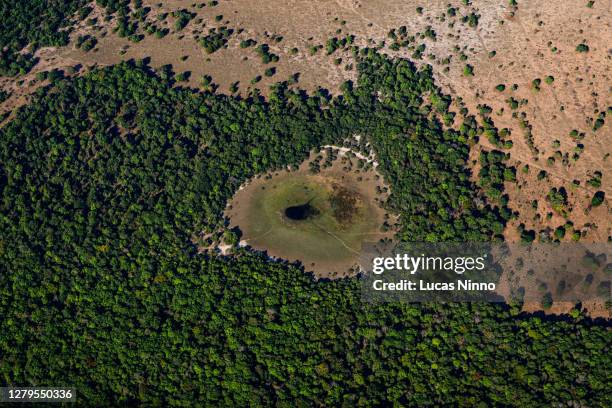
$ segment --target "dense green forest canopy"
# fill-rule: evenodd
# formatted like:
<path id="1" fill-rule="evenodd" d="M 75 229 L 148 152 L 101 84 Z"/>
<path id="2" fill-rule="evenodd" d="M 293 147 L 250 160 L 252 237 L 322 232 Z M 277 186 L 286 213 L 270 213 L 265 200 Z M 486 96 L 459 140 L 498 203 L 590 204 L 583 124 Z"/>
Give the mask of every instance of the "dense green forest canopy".
<path id="1" fill-rule="evenodd" d="M 446 304 L 424 305 L 362 303 L 358 279 L 317 282 L 299 268 L 243 249 L 230 258 L 197 253 L 191 236 L 224 228 L 220 217 L 225 204 L 241 183 L 257 173 L 302 162 L 313 147 L 340 143 L 358 133 L 375 148 L 381 171 L 392 190 L 389 206 L 401 219 L 400 239 L 438 241 L 497 240 L 510 211 L 485 204 L 484 195 L 471 181 L 465 166 L 471 144 L 482 129 L 468 116 L 459 130 L 445 129 L 436 116 L 449 114 L 447 98 L 435 87 L 430 69 L 418 70 L 406 60 L 392 61 L 372 50 L 361 50 L 358 56 L 359 81 L 343 85 L 344 95 L 333 99 L 323 90 L 310 96 L 279 83 L 266 101 L 255 95 L 246 99 L 173 87 L 169 73 L 156 74 L 141 63 L 126 63 L 92 72 L 81 78 L 56 81 L 0 129 L 0 380 L 3 385 L 74 385 L 83 404 L 99 406 L 140 402 L 150 405 L 317 405 L 376 406 L 395 403 L 406 405 L 547 405 L 571 401 L 588 406 L 610 406 L 610 328 L 583 318 L 551 319 L 516 314 L 518 309 L 493 305 Z M 503 166 L 503 160 L 483 160 L 492 181 Z M 487 188 L 502 189 L 493 182 Z"/>

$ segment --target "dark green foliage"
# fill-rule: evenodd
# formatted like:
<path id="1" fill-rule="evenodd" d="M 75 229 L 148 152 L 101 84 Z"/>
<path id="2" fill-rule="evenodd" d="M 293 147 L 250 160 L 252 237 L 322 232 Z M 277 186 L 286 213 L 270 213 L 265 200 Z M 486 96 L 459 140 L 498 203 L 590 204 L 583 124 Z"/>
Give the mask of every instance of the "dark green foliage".
<path id="1" fill-rule="evenodd" d="M 251 39 L 246 39 L 248 40 L 241 40 L 240 44 L 240 48 L 247 48 L 256 45 L 257 42 L 255 40 Z"/>
<path id="2" fill-rule="evenodd" d="M 589 51 L 589 48 L 587 44 L 581 43 L 576 47 L 576 51 L 581 53 L 585 53 Z"/>
<path id="3" fill-rule="evenodd" d="M 68 25 L 69 19 L 79 8 L 87 3 L 83 0 L 50 1 L 42 0 L 22 0 L 16 1 L 0 0 L 0 75 L 6 75 L 11 76 L 28 72 L 35 62 L 31 54 L 25 53 L 23 55 L 18 52 L 28 45 L 32 45 L 32 51 L 44 46 L 60 46 L 68 44 L 69 31 L 59 29 Z"/>
<path id="4" fill-rule="evenodd" d="M 563 186 L 559 188 L 552 188 L 547 195 L 546 199 L 550 204 L 553 209 L 558 213 L 563 216 L 567 216 L 568 195 L 566 190 Z"/>
<path id="5" fill-rule="evenodd" d="M 592 176 L 587 182 L 588 185 L 595 188 L 599 188 L 601 185 L 602 173 L 599 171 L 595 171 Z"/>
<path id="6" fill-rule="evenodd" d="M 131 41 L 137 43 L 144 39 L 144 34 L 154 34 L 157 38 L 161 38 L 169 33 L 169 29 L 165 28 L 161 29 L 147 21 L 146 18 L 150 11 L 150 7 L 144 7 L 142 0 L 96 0 L 97 4 L 106 9 L 105 21 L 115 18 L 116 24 L 113 30 L 121 37 L 127 38 Z M 194 16 L 185 10 L 174 11 L 173 15 L 176 19 L 175 29 L 179 30 Z M 156 17 L 161 21 L 166 20 L 168 13 L 162 13 Z M 90 25 L 95 25 L 95 19 L 90 19 L 86 22 Z"/>
<path id="7" fill-rule="evenodd" d="M 412 55 L 410 56 L 414 59 L 422 59 L 423 54 L 426 48 L 426 45 L 424 44 L 419 44 L 415 49 Z"/>
<path id="8" fill-rule="evenodd" d="M 582 140 L 587 135 L 583 132 L 579 132 L 578 130 L 574 129 L 573 129 L 569 134 L 572 139 L 576 141 Z"/>
<path id="9" fill-rule="evenodd" d="M 139 33 L 139 23 L 143 22 L 147 12 L 142 6 L 142 2 L 135 2 L 140 7 L 135 7 L 134 12 L 130 7 L 130 0 L 119 0 L 117 1 L 111 0 L 98 1 L 107 8 L 107 12 L 111 13 L 116 12 L 117 18 L 117 24 L 114 29 L 120 37 L 126 37 L 133 42 L 138 42 L 142 40 L 143 35 Z"/>
<path id="10" fill-rule="evenodd" d="M 425 32 L 422 34 L 427 38 L 429 38 L 435 41 L 436 41 L 437 35 L 436 33 L 431 26 L 427 26 Z"/>
<path id="11" fill-rule="evenodd" d="M 512 110 L 514 110 L 518 109 L 519 105 L 519 101 L 512 97 L 511 97 L 506 100 Z"/>
<path id="12" fill-rule="evenodd" d="M 280 60 L 279 59 L 278 55 L 274 54 L 275 53 L 270 52 L 269 46 L 266 44 L 260 44 L 256 49 L 256 51 L 261 58 L 262 59 L 262 63 L 267 64 L 271 62 L 277 62 Z"/>
<path id="13" fill-rule="evenodd" d="M 309 47 L 309 53 L 311 56 L 316 54 L 319 50 L 323 48 L 323 46 L 322 45 L 314 46 L 316 45 L 312 45 L 310 46 Z"/>
<path id="14" fill-rule="evenodd" d="M 175 31 L 179 31 L 183 29 L 196 15 L 195 13 L 192 13 L 185 9 L 173 11 L 172 15 L 175 19 L 175 23 L 174 25 Z"/>
<path id="15" fill-rule="evenodd" d="M 165 28 L 161 28 L 163 29 L 155 29 L 154 33 L 156 38 L 160 39 L 164 37 L 169 33 L 169 29 Z"/>
<path id="16" fill-rule="evenodd" d="M 180 73 L 175 76 L 175 81 L 178 82 L 184 82 L 188 81 L 191 75 L 191 72 L 189 71 L 185 71 L 181 73 Z"/>
<path id="17" fill-rule="evenodd" d="M 415 42 L 415 37 L 408 35 L 407 26 L 400 26 L 399 29 L 391 29 L 388 34 L 389 38 L 393 39 L 393 43 L 388 47 L 391 49 L 396 51 L 403 47 L 407 47 L 411 50 L 409 44 Z"/>
<path id="18" fill-rule="evenodd" d="M 526 243 L 530 243 L 534 241 L 536 237 L 536 232 L 533 230 L 526 230 L 522 224 L 521 223 L 521 227 L 519 227 L 520 236 L 521 238 L 521 242 Z"/>
<path id="19" fill-rule="evenodd" d="M 545 170 L 540 170 L 537 176 L 537 180 L 542 180 L 546 178 L 548 174 L 547 173 Z"/>
<path id="20" fill-rule="evenodd" d="M 265 70 L 264 74 L 266 77 L 270 77 L 274 75 L 276 72 L 276 68 L 274 67 L 270 67 Z"/>
<path id="21" fill-rule="evenodd" d="M 49 80 L 49 82 L 53 83 L 60 80 L 64 78 L 64 72 L 60 70 L 56 69 L 52 69 L 51 71 L 44 71 L 37 73 L 37 79 L 42 81 L 47 80 Z"/>
<path id="22" fill-rule="evenodd" d="M 144 67 L 126 63 L 55 84 L 41 93 L 37 102 L 18 111 L 15 118 L 0 129 L 0 376 L 3 385 L 68 384 L 78 388 L 80 404 L 94 406 L 142 405 L 147 406 L 424 406 L 552 406 L 571 401 L 583 406 L 609 406 L 609 330 L 585 319 L 553 321 L 532 316 L 513 316 L 507 307 L 485 304 L 363 304 L 358 279 L 317 282 L 297 267 L 239 248 L 231 258 L 197 253 L 193 238 L 203 232 L 222 230 L 221 214 L 229 198 L 244 181 L 258 173 L 301 163 L 313 148 L 359 134 L 376 150 L 380 171 L 392 189 L 388 207 L 400 215 L 403 239 L 439 241 L 490 241 L 501 219 L 496 208 L 484 204 L 466 169 L 470 140 L 476 132 L 473 117 L 458 131 L 446 128 L 422 112 L 423 95 L 440 94 L 429 68 L 418 72 L 407 60 L 392 61 L 369 49 L 359 53 L 359 83 L 344 85 L 345 95 L 334 99 L 322 89 L 311 97 L 280 84 L 272 89 L 268 103 L 256 97 L 244 99 L 171 87 L 173 74 L 168 66 L 156 77 Z M 491 152 L 491 162 L 501 169 L 501 154 Z M 234 243 L 238 236 L 225 234 Z"/>
<path id="23" fill-rule="evenodd" d="M 597 191 L 592 198 L 591 202 L 591 206 L 596 207 L 600 205 L 604 202 L 605 198 L 605 192 L 603 191 Z"/>
<path id="24" fill-rule="evenodd" d="M 473 70 L 473 66 L 469 64 L 466 64 L 464 67 L 463 72 L 464 76 L 473 76 L 474 74 Z"/>
<path id="25" fill-rule="evenodd" d="M 552 295 L 550 292 L 546 292 L 548 293 L 545 293 L 542 299 L 541 306 L 542 304 L 543 309 L 547 310 L 548 309 L 553 306 L 553 300 Z"/>
<path id="26" fill-rule="evenodd" d="M 208 34 L 200 40 L 200 45 L 205 48 L 206 53 L 210 54 L 218 50 L 226 45 L 228 41 L 230 36 L 233 34 L 234 30 L 230 28 L 224 26 L 219 28 L 210 28 Z"/>
<path id="27" fill-rule="evenodd" d="M 462 20 L 464 23 L 468 23 L 469 26 L 473 28 L 477 26 L 479 21 L 480 15 L 477 14 L 473 12 L 463 17 Z"/>
<path id="28" fill-rule="evenodd" d="M 11 94 L 9 92 L 2 90 L 0 90 L 0 104 L 2 103 L 9 98 Z"/>
<path id="29" fill-rule="evenodd" d="M 88 35 L 84 35 L 86 36 L 79 36 L 77 39 L 76 43 L 76 47 L 81 49 L 86 52 L 89 51 L 94 48 L 97 43 L 97 39 L 95 37 Z"/>
<path id="30" fill-rule="evenodd" d="M 89 6 L 84 6 L 79 9 L 77 13 L 79 17 L 80 20 L 84 20 L 93 10 L 93 8 Z"/>
<path id="31" fill-rule="evenodd" d="M 504 182 L 516 182 L 516 169 L 513 167 L 508 167 L 504 164 L 508 158 L 506 154 L 498 150 L 489 151 L 482 151 L 479 159 L 481 167 L 479 174 L 479 184 L 484 190 L 488 197 L 492 202 L 497 204 L 501 207 L 505 207 L 507 201 L 507 197 L 503 195 L 504 189 Z M 496 223 L 496 229 L 499 236 L 503 231 L 503 222 L 500 226 Z M 511 211 L 506 207 L 501 213 L 510 215 Z"/>
<path id="32" fill-rule="evenodd" d="M 604 111 L 603 111 L 599 113 L 597 118 L 595 120 L 593 126 L 593 131 L 596 131 L 600 129 L 605 123 L 606 112 Z"/>
<path id="33" fill-rule="evenodd" d="M 229 89 L 230 93 L 234 93 L 238 92 L 239 88 L 239 81 L 236 81 L 231 84 Z"/>
<path id="34" fill-rule="evenodd" d="M 532 130 L 532 125 L 525 119 L 519 119 L 519 125 L 523 132 L 523 136 L 526 143 L 535 157 L 539 154 L 539 150 L 536 146 L 534 140 Z"/>
<path id="35" fill-rule="evenodd" d="M 560 226 L 556 228 L 554 232 L 554 236 L 555 238 L 560 240 L 561 239 L 565 236 L 566 232 L 565 226 Z"/>
<path id="36" fill-rule="evenodd" d="M 327 55 L 333 54 L 336 50 L 341 49 L 353 44 L 355 36 L 351 35 L 347 35 L 347 36 L 341 39 L 334 37 L 327 40 L 326 45 L 326 51 Z"/>

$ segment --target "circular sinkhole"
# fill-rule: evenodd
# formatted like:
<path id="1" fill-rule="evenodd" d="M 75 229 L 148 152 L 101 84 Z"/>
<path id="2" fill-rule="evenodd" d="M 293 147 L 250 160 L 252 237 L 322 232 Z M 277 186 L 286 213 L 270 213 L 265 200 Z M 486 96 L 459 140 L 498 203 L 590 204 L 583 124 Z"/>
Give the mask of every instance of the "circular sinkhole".
<path id="1" fill-rule="evenodd" d="M 287 207 L 284 212 L 286 217 L 290 219 L 290 220 L 299 221 L 307 220 L 312 218 L 319 214 L 319 211 L 308 202 L 304 204 L 300 205 Z"/>

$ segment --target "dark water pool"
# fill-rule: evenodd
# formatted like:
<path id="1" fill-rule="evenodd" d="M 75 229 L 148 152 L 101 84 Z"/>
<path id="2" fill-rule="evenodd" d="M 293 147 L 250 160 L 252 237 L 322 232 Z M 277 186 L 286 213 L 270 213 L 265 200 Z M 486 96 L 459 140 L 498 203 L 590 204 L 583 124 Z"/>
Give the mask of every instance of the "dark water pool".
<path id="1" fill-rule="evenodd" d="M 292 206 L 285 209 L 285 213 L 286 217 L 292 220 L 305 220 L 317 215 L 318 211 L 312 206 L 308 203 L 296 206 Z"/>

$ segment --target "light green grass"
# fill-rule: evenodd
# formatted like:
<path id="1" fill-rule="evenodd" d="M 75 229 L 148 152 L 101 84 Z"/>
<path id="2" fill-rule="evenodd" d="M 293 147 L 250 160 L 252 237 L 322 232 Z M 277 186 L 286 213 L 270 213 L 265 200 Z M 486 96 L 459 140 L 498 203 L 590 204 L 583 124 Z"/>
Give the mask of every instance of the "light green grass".
<path id="1" fill-rule="evenodd" d="M 290 175 L 280 178 L 275 178 L 264 184 L 252 187 L 257 189 L 251 196 L 251 201 L 247 206 L 248 220 L 240 226 L 249 244 L 255 247 L 268 249 L 273 253 L 281 253 L 284 257 L 298 259 L 308 262 L 336 262 L 357 256 L 363 241 L 373 238 L 378 232 L 379 225 L 372 207 L 369 203 L 363 203 L 362 207 L 349 223 L 340 224 L 334 217 L 328 198 L 333 194 L 333 184 L 305 175 Z M 304 220 L 297 221 L 288 219 L 283 213 L 287 207 L 301 205 L 308 202 L 320 212 L 317 216 Z"/>

